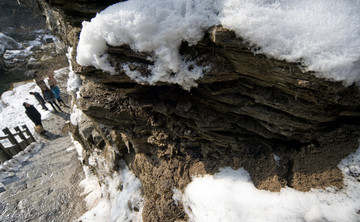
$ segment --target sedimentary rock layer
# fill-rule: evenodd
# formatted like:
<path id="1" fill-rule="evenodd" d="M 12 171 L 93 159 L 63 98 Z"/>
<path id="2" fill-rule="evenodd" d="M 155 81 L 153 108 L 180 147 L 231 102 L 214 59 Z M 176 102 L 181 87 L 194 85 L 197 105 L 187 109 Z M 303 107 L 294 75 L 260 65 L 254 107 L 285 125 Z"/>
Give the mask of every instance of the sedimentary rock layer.
<path id="1" fill-rule="evenodd" d="M 116 47 L 109 47 L 108 51 L 110 63 L 117 68 L 116 76 L 91 67 L 82 67 L 75 62 L 76 50 L 73 50 L 72 63 L 74 70 L 82 77 L 83 85 L 76 103 L 89 119 L 72 129 L 74 136 L 85 148 L 89 157 L 94 149 L 116 168 L 116 161 L 120 158 L 126 159 L 128 165 L 142 182 L 145 201 L 143 217 L 147 221 L 163 221 L 187 218 L 181 205 L 176 205 L 172 198 L 174 188 L 183 190 L 190 181 L 192 176 L 197 174 L 214 173 L 221 167 L 228 166 L 235 168 L 244 167 L 250 174 L 254 183 L 258 188 L 278 191 L 286 185 L 302 191 L 329 186 L 342 187 L 342 175 L 337 166 L 340 160 L 358 147 L 358 131 L 360 112 L 360 91 L 356 85 L 346 87 L 340 82 L 333 82 L 315 77 L 314 73 L 302 72 L 298 64 L 281 61 L 258 54 L 231 31 L 219 25 L 208 30 L 203 39 L 198 44 L 190 46 L 184 41 L 179 52 L 184 58 L 194 61 L 197 65 L 210 67 L 203 77 L 197 81 L 198 86 L 187 91 L 176 85 L 161 83 L 156 85 L 138 84 L 126 76 L 121 64 L 128 62 L 137 62 L 131 69 L 139 71 L 144 75 L 148 75 L 147 65 L 151 63 L 145 54 L 132 51 L 128 46 Z M 89 19 L 106 6 L 102 1 L 52 1 L 38 0 L 47 18 L 49 25 L 54 31 L 67 45 L 76 49 L 80 28 L 80 21 Z M 116 147 L 116 158 L 108 158 L 110 150 L 108 147 Z M 104 176 L 100 170 L 95 168 L 100 178 Z"/>

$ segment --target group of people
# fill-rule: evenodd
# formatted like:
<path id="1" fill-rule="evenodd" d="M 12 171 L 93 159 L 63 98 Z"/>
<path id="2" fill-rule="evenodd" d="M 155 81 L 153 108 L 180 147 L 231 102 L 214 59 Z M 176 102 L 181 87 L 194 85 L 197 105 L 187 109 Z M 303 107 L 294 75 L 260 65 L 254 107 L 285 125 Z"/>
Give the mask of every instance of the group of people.
<path id="1" fill-rule="evenodd" d="M 49 110 L 46 105 L 46 103 L 49 103 L 52 107 L 55 112 L 58 113 L 59 111 L 62 112 L 62 110 L 59 106 L 67 106 L 61 97 L 61 93 L 56 81 L 53 75 L 49 75 L 49 77 L 48 82 L 50 86 L 50 90 L 47 86 L 43 81 L 36 81 L 36 82 L 41 89 L 42 95 L 39 94 L 41 93 L 35 92 L 30 92 L 31 96 L 32 94 L 40 104 L 44 110 Z M 26 115 L 30 118 L 37 128 L 39 125 L 42 129 L 41 115 L 36 108 L 32 105 L 28 103 L 24 102 L 23 105 L 25 107 L 25 111 Z M 58 101 L 59 105 L 55 102 Z M 56 105 L 57 109 L 55 107 Z"/>
<path id="2" fill-rule="evenodd" d="M 59 87 L 57 85 L 53 85 L 49 87 L 51 88 L 50 89 L 47 87 L 42 87 L 42 96 L 37 92 L 30 92 L 31 95 L 35 96 L 36 99 L 41 105 L 44 110 L 48 110 L 48 109 L 45 104 L 45 103 L 49 103 L 52 107 L 54 111 L 58 113 L 58 109 L 61 113 L 62 111 L 60 107 L 61 105 L 66 106 L 65 102 L 62 100 Z M 58 101 L 59 105 L 55 102 Z M 57 109 L 55 107 L 56 105 Z"/>

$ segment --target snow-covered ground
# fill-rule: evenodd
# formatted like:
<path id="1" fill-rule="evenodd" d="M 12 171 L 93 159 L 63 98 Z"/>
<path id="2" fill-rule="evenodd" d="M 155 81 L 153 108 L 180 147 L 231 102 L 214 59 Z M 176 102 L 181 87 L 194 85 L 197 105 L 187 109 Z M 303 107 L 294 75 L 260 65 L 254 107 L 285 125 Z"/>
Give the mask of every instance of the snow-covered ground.
<path id="1" fill-rule="evenodd" d="M 292 62 L 299 62 L 303 65 L 302 69 L 316 71 L 318 76 L 337 81 L 342 81 L 346 84 L 350 84 L 360 81 L 360 0 L 309 0 L 299 1 L 277 0 L 154 0 L 150 4 L 145 0 L 133 0 L 114 4 L 101 12 L 89 22 L 84 21 L 77 50 L 77 62 L 82 65 L 91 65 L 109 72 L 115 75 L 114 68 L 108 63 L 106 54 L 107 44 L 117 47 L 127 43 L 133 50 L 141 52 L 149 52 L 154 55 L 149 59 L 154 61 L 154 65 L 149 67 L 153 74 L 148 77 L 144 77 L 128 68 L 129 64 L 122 64 L 127 75 L 136 81 L 154 83 L 159 81 L 177 83 L 187 90 L 196 85 L 195 80 L 201 77 L 203 73 L 203 68 L 198 67 L 190 71 L 186 69 L 191 63 L 183 61 L 178 51 L 181 42 L 186 40 L 190 44 L 196 44 L 202 37 L 205 30 L 214 25 L 220 24 L 234 31 L 253 46 L 260 47 L 255 53 L 263 53 L 271 57 L 282 59 Z"/>
<path id="2" fill-rule="evenodd" d="M 10 129 L 13 129 L 13 127 L 20 126 L 26 124 L 31 132 L 34 132 L 34 126 L 33 122 L 29 119 L 25 113 L 25 109 L 23 105 L 24 102 L 34 105 L 36 109 L 40 112 L 43 120 L 49 117 L 51 108 L 48 104 L 50 111 L 42 110 L 41 105 L 37 101 L 34 96 L 30 95 L 29 92 L 39 92 L 41 95 L 41 91 L 35 82 L 27 82 L 29 83 L 20 84 L 12 90 L 4 92 L 1 97 L 1 107 L 2 105 L 0 116 L 0 129 L 7 127 Z M 0 135 L 4 135 L 2 131 L 0 131 Z"/>

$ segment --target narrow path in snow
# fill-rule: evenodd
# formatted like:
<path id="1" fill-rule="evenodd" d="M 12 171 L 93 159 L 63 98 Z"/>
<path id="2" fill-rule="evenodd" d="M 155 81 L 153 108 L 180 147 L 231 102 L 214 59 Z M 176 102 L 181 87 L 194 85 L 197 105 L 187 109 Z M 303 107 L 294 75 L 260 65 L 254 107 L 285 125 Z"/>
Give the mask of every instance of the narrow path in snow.
<path id="1" fill-rule="evenodd" d="M 82 191 L 79 185 L 80 181 L 85 177 L 75 149 L 68 134 L 61 131 L 65 123 L 69 118 L 69 108 L 63 108 L 64 112 L 58 114 L 52 113 L 50 117 L 43 122 L 44 127 L 48 132 L 48 138 L 41 137 L 36 134 L 37 143 L 31 151 L 25 156 L 24 161 L 14 161 L 13 167 L 9 167 L 0 173 L 0 182 L 2 182 L 4 189 L 0 193 L 0 221 L 4 222 L 17 221 L 72 221 L 81 216 L 85 211 L 85 204 L 81 195 Z"/>

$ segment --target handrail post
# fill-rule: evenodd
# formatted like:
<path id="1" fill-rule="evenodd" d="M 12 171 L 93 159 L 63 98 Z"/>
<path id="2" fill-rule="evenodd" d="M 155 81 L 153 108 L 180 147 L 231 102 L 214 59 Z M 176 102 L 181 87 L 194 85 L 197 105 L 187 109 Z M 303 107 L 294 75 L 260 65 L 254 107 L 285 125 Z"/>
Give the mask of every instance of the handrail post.
<path id="1" fill-rule="evenodd" d="M 12 154 L 1 144 L 3 143 L 0 143 L 0 148 L 4 153 L 6 156 L 6 158 L 11 159 L 12 158 Z"/>
<path id="2" fill-rule="evenodd" d="M 25 129 L 26 132 L 31 139 L 33 143 L 34 142 L 37 141 L 35 139 L 31 133 L 26 125 L 22 125 L 22 128 Z"/>
<path id="3" fill-rule="evenodd" d="M 20 130 L 20 127 L 16 126 L 14 128 L 17 133 L 13 134 L 7 127 L 2 130 L 6 136 L 1 138 L 0 140 L 7 139 L 10 141 L 13 146 L 11 147 L 5 148 L 0 142 L 0 150 L 2 150 L 1 158 L 2 160 L 6 159 L 10 159 L 15 155 L 23 150 L 30 144 L 33 142 L 37 142 L 33 136 L 26 125 L 21 125 L 24 130 Z M 20 135 L 19 136 L 22 141 L 20 142 L 19 143 L 15 137 L 16 135 Z M 26 138 L 26 137 L 25 132 L 29 137 L 30 138 Z"/>
<path id="4" fill-rule="evenodd" d="M 17 125 L 15 128 L 14 126 L 15 131 L 17 132 L 19 136 L 26 145 L 30 145 L 29 144 L 26 138 L 23 133 Z M 22 149 L 23 150 L 21 146 L 20 145 L 20 149 Z"/>
<path id="5" fill-rule="evenodd" d="M 10 142 L 14 145 L 19 146 L 19 143 L 18 142 L 9 129 L 7 127 L 2 130 L 6 135 L 7 135 Z"/>

